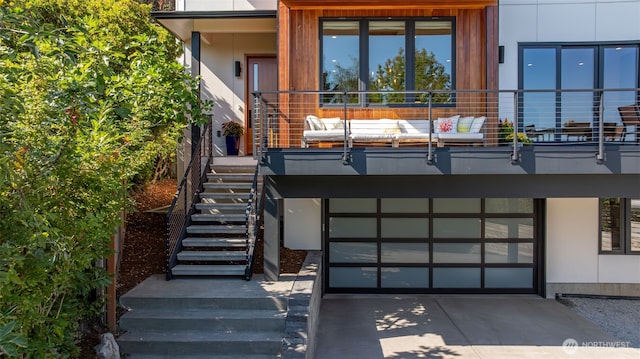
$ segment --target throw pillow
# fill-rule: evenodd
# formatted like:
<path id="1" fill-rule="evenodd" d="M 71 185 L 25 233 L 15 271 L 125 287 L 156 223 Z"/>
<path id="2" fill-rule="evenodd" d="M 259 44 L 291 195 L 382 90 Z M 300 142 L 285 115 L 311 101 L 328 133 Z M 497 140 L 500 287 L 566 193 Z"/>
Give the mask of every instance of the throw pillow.
<path id="1" fill-rule="evenodd" d="M 436 126 L 437 133 L 457 133 L 457 125 L 459 117 L 458 115 L 446 118 L 439 118 L 438 121 L 437 128 Z"/>
<path id="2" fill-rule="evenodd" d="M 463 117 L 458 120 L 457 132 L 460 133 L 469 133 L 473 122 L 474 118 L 473 116 L 469 116 L 467 117 Z"/>
<path id="3" fill-rule="evenodd" d="M 478 117 L 474 118 L 474 119 L 469 132 L 472 133 L 479 133 L 483 125 L 486 118 L 487 117 L 481 116 L 483 117 Z"/>

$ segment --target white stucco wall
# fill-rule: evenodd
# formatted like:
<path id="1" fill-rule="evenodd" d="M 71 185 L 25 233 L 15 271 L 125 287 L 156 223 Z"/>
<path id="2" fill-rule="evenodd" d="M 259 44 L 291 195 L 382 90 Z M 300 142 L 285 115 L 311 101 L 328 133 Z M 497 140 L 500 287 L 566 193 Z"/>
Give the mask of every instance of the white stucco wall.
<path id="1" fill-rule="evenodd" d="M 277 0 L 198 0 L 181 0 L 184 4 L 184 10 L 189 11 L 229 11 L 252 10 L 275 10 L 277 7 Z"/>
<path id="2" fill-rule="evenodd" d="M 598 254 L 599 199 L 595 198 L 562 199 L 547 199 L 546 261 L 546 277 L 548 283 L 640 283 L 640 255 L 602 255 Z"/>
<path id="3" fill-rule="evenodd" d="M 291 249 L 316 250 L 321 250 L 322 246 L 322 236 L 321 211 L 322 207 L 320 199 L 284 199 L 284 246 Z"/>
<path id="4" fill-rule="evenodd" d="M 245 88 L 246 70 L 244 66 L 246 55 L 276 55 L 276 34 L 270 34 L 205 34 L 208 44 L 203 41 L 201 49 L 201 75 L 203 80 L 201 89 L 203 98 L 213 99 L 214 103 L 213 113 L 214 147 L 214 155 L 225 155 L 225 149 L 224 137 L 216 137 L 216 131 L 220 130 L 222 123 L 231 120 L 244 122 L 244 114 L 247 109 L 245 105 Z M 234 61 L 240 61 L 243 66 L 240 78 L 234 75 Z M 241 143 L 241 149 L 245 146 Z"/>
<path id="5" fill-rule="evenodd" d="M 640 0 L 499 0 L 499 45 L 505 46 L 505 62 L 499 65 L 499 83 L 500 89 L 508 90 L 517 88 L 518 68 L 518 42 L 588 42 L 640 40 Z"/>

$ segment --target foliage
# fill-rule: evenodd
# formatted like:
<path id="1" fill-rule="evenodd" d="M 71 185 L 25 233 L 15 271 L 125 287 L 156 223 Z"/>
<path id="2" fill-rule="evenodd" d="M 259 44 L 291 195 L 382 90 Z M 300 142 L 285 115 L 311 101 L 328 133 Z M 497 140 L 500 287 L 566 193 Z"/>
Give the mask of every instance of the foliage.
<path id="1" fill-rule="evenodd" d="M 207 104 L 200 104 L 197 95 L 197 83 L 174 60 L 180 49 L 168 33 L 148 20 L 149 7 L 130 0 L 15 0 L 0 7 L 0 214 L 0 354 L 33 358 L 69 357 L 75 354 L 79 320 L 94 314 L 101 303 L 89 300 L 111 280 L 96 264 L 108 255 L 110 239 L 120 220 L 120 213 L 129 207 L 126 185 L 151 177 L 158 159 L 170 157 L 174 152 L 183 128 L 190 122 L 201 123 L 206 119 Z"/>
<path id="2" fill-rule="evenodd" d="M 513 123 L 508 120 L 508 117 L 503 120 L 499 121 L 498 133 L 499 143 L 502 144 L 509 144 L 513 143 L 514 135 L 514 130 Z M 525 133 L 519 132 L 517 134 L 517 141 L 525 145 L 531 145 L 532 141 Z"/>
<path id="3" fill-rule="evenodd" d="M 229 122 L 224 122 L 222 125 L 222 131 L 223 136 L 228 136 L 239 137 L 243 135 L 244 133 L 244 128 L 240 123 L 233 121 L 227 121 Z"/>
<path id="4" fill-rule="evenodd" d="M 432 95 L 432 102 L 442 104 L 451 102 L 451 96 L 446 91 L 451 89 L 451 77 L 446 71 L 445 66 L 438 62 L 434 53 L 422 49 L 417 51 L 415 57 L 416 91 L 425 92 L 441 90 L 446 92 L 437 92 Z M 369 90 L 376 91 L 402 92 L 406 90 L 406 64 L 404 48 L 400 48 L 397 55 L 386 60 L 384 64 L 378 66 L 369 82 Z M 331 75 L 323 73 L 324 91 L 358 91 L 359 77 L 359 64 L 357 59 L 352 59 L 353 63 L 348 68 L 337 64 Z M 371 103 L 405 103 L 405 93 L 391 93 L 389 94 L 373 94 L 369 97 Z M 343 99 L 332 95 L 325 95 L 324 102 L 343 102 Z M 416 100 L 427 103 L 428 99 L 428 93 L 416 95 Z M 358 103 L 358 98 L 357 94 L 349 95 L 349 103 Z"/>

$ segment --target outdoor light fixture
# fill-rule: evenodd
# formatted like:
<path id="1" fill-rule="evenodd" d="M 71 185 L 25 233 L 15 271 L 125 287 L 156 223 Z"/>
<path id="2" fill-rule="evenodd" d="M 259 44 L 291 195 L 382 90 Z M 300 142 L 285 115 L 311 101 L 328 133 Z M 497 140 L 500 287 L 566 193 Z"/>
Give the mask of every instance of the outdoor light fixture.
<path id="1" fill-rule="evenodd" d="M 240 77 L 241 75 L 241 62 L 239 61 L 235 61 L 235 70 L 234 72 L 236 77 Z"/>
<path id="2" fill-rule="evenodd" d="M 499 46 L 498 49 L 498 61 L 500 64 L 504 63 L 504 46 Z"/>

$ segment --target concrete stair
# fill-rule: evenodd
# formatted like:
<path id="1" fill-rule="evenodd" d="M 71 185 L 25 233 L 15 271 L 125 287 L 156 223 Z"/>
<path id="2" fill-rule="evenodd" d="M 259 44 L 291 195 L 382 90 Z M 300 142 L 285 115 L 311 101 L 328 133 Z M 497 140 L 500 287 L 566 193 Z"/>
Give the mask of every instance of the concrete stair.
<path id="1" fill-rule="evenodd" d="M 246 267 L 247 215 L 246 211 L 253 179 L 255 174 L 255 165 L 225 163 L 216 165 L 215 158 L 211 173 L 207 173 L 207 182 L 203 184 L 203 190 L 199 195 L 199 201 L 195 206 L 196 213 L 191 216 L 191 223 L 187 228 L 187 237 L 182 240 L 183 249 L 177 254 L 178 263 L 171 270 L 172 276 L 202 277 L 223 276 L 244 276 Z"/>
<path id="2" fill-rule="evenodd" d="M 120 350 L 128 358 L 156 359 L 161 358 L 265 359 L 279 356 L 285 326 L 287 299 L 291 284 L 278 292 L 269 292 L 260 278 L 247 282 L 232 278 L 210 279 L 179 279 L 167 281 L 161 276 L 152 276 L 120 298 L 120 303 L 129 310 L 119 320 L 120 329 L 125 332 L 118 339 Z"/>

